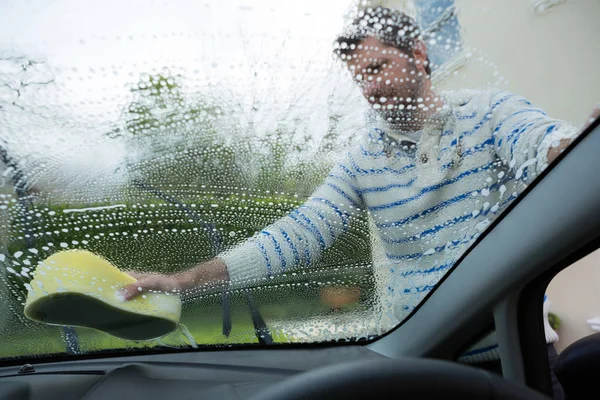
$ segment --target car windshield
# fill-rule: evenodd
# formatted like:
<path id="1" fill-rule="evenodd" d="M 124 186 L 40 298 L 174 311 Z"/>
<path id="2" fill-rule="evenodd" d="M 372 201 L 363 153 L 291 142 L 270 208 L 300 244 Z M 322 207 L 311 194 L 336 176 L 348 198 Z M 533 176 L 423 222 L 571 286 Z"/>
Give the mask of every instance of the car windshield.
<path id="1" fill-rule="evenodd" d="M 273 0 L 135 1 L 13 1 L 0 3 L 0 305 L 0 359 L 131 351 L 137 352 L 217 346 L 235 346 L 372 340 L 396 327 L 411 314 L 493 222 L 575 138 L 593 114 L 598 92 L 597 2 L 535 0 L 471 2 L 464 0 L 307 0 L 294 2 Z"/>

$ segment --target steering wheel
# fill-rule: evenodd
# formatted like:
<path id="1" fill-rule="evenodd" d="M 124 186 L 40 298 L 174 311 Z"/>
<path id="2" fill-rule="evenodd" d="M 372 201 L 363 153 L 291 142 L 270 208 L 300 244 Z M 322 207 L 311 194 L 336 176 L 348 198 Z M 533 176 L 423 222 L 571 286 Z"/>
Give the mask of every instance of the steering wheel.
<path id="1" fill-rule="evenodd" d="M 550 400 L 546 396 L 527 387 L 511 382 L 491 373 L 452 362 L 428 359 L 404 358 L 402 359 L 352 362 L 325 367 L 300 374 L 276 384 L 251 398 L 255 400 L 289 400 L 300 399 L 323 400 L 336 398 L 351 399 L 361 399 L 384 398 L 416 399 L 509 400 L 517 399 L 526 400 Z"/>

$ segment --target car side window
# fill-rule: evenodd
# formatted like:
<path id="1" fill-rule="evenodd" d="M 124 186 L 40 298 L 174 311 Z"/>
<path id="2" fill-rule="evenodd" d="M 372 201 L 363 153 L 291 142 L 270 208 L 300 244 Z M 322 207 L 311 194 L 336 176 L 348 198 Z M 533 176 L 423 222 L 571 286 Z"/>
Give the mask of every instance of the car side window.
<path id="1" fill-rule="evenodd" d="M 553 278 L 547 287 L 543 302 L 543 311 L 544 339 L 546 344 L 554 399 L 563 399 L 576 394 L 569 394 L 571 390 L 576 390 L 587 383 L 576 379 L 585 379 L 585 371 L 588 361 L 594 358 L 593 350 L 600 339 L 600 275 L 600 250 L 597 250 L 564 269 Z M 501 364 L 495 330 L 472 345 L 458 357 L 459 362 L 501 374 Z M 577 353 L 577 357 L 566 357 L 568 353 L 573 354 Z M 576 368 L 579 373 L 573 373 Z"/>
<path id="2" fill-rule="evenodd" d="M 563 270 L 552 279 L 547 289 L 547 302 L 549 302 L 549 323 L 556 333 L 556 337 L 554 341 L 557 352 L 561 352 L 576 341 L 600 331 L 600 251 L 595 251 Z"/>
<path id="3" fill-rule="evenodd" d="M 544 314 L 548 316 L 544 321 L 544 325 L 555 398 L 579 398 L 584 393 L 594 387 L 596 380 L 594 378 L 600 345 L 600 251 L 596 250 L 563 270 L 554 277 L 547 288 L 544 303 Z"/>

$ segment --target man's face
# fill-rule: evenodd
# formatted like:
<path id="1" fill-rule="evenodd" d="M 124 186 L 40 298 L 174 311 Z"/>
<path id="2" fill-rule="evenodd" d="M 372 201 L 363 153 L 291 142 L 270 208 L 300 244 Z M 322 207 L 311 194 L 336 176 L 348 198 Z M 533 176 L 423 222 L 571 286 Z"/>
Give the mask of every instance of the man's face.
<path id="1" fill-rule="evenodd" d="M 419 103 L 425 101 L 420 97 L 424 90 L 424 83 L 427 78 L 423 61 L 427 60 L 424 51 L 418 50 L 411 54 L 402 51 L 394 47 L 387 45 L 372 37 L 368 37 L 359 43 L 350 55 L 347 65 L 367 101 L 376 109 L 380 110 L 385 114 L 403 114 L 417 107 Z"/>

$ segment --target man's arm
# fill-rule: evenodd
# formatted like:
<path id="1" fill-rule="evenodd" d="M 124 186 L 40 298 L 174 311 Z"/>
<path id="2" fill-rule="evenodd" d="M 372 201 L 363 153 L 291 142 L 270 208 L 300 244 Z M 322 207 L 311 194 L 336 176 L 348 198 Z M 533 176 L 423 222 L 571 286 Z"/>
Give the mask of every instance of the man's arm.
<path id="1" fill-rule="evenodd" d="M 490 121 L 496 152 L 503 161 L 509 165 L 516 178 L 530 182 L 558 156 L 572 141 L 581 130 L 566 122 L 549 117 L 544 111 L 533 105 L 523 97 L 505 92 L 494 95 L 490 105 Z"/>
<path id="2" fill-rule="evenodd" d="M 355 183 L 355 177 L 345 162 L 335 166 L 324 182 L 305 203 L 240 245 L 218 256 L 227 265 L 230 281 L 233 286 L 245 286 L 293 270 L 299 266 L 307 266 L 319 258 L 324 250 L 332 245 L 339 236 L 348 229 L 350 220 L 362 203 L 361 197 Z"/>
<path id="3" fill-rule="evenodd" d="M 129 274 L 138 280 L 137 281 L 124 287 L 121 291 L 125 300 L 129 300 L 144 292 L 151 290 L 170 293 L 183 293 L 194 288 L 203 289 L 207 291 L 212 291 L 227 287 L 229 282 L 229 276 L 226 264 L 221 260 L 217 258 L 204 262 L 194 267 L 179 273 L 166 275 L 155 273 L 142 273 L 130 272 Z"/>
<path id="4" fill-rule="evenodd" d="M 241 244 L 215 258 L 183 272 L 169 275 L 153 274 L 131 274 L 139 280 L 124 288 L 122 293 L 127 300 L 149 290 L 179 292 L 197 288 L 211 290 L 232 286 L 242 287 L 294 269 L 302 265 L 308 265 L 322 254 L 349 226 L 350 218 L 357 213 L 363 200 L 355 184 L 355 178 L 349 167 L 340 162 L 331 172 L 325 181 L 304 204 Z"/>

